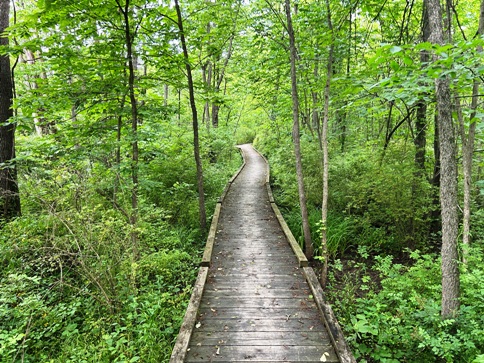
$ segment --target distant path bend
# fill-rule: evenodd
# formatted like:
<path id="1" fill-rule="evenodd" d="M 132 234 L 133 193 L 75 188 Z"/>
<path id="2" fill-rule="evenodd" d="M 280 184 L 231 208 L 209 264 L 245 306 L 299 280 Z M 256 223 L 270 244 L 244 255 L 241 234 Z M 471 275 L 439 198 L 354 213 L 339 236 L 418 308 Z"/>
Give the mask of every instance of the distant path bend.
<path id="1" fill-rule="evenodd" d="M 249 145 L 241 145 L 246 164 L 231 186 L 222 204 L 212 257 L 212 262 L 203 294 L 195 328 L 191 337 L 185 362 L 339 362 L 302 271 L 271 208 L 265 184 L 267 169 L 266 161 Z"/>

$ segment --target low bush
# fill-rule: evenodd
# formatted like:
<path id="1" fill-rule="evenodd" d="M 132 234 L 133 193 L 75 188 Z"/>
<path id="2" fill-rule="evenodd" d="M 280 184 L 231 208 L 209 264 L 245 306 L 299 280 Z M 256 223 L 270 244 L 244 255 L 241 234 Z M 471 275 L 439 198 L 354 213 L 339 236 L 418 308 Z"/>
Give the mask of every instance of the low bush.
<path id="1" fill-rule="evenodd" d="M 409 267 L 393 262 L 392 256 L 376 256 L 371 270 L 360 269 L 358 274 L 353 273 L 353 280 L 344 282 L 352 286 L 357 286 L 357 290 L 346 287 L 337 290 L 336 285 L 329 284 L 329 294 L 334 300 L 339 300 L 346 296 L 344 304 L 338 303 L 333 304 L 356 357 L 359 362 L 382 362 L 386 363 L 409 362 L 479 362 L 479 356 L 484 348 L 484 318 L 481 313 L 484 308 L 484 291 L 477 281 L 481 281 L 484 276 L 483 261 L 484 255 L 479 248 L 473 248 L 468 264 L 461 272 L 462 306 L 456 319 L 442 320 L 440 313 L 441 282 L 439 257 L 432 255 L 422 254 L 418 251 L 410 252 L 409 256 L 412 262 Z M 375 285 L 375 274 L 379 275 L 380 283 Z"/>

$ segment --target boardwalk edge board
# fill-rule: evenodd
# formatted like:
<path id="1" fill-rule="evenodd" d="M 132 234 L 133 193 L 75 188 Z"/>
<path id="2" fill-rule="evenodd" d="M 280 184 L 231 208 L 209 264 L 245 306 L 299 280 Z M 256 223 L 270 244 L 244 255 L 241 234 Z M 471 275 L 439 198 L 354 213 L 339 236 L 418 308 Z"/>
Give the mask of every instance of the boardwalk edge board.
<path id="1" fill-rule="evenodd" d="M 221 204 L 219 201 L 216 205 L 214 214 L 212 220 L 211 225 L 207 239 L 206 245 L 200 266 L 204 267 L 210 267 L 212 254 L 218 223 L 219 218 L 221 209 Z"/>
<path id="2" fill-rule="evenodd" d="M 206 245 L 202 259 L 200 268 L 187 309 L 180 328 L 170 359 L 170 363 L 183 363 L 186 357 L 190 339 L 194 329 L 200 305 L 208 274 L 215 237 L 222 203 L 226 196 L 233 182 L 246 165 L 244 152 L 239 148 L 243 157 L 243 161 L 242 165 L 226 185 L 222 194 L 217 203 L 213 217 Z"/>
<path id="3" fill-rule="evenodd" d="M 265 183 L 269 200 L 269 201 L 279 223 L 293 251 L 297 258 L 299 263 L 299 267 L 304 267 L 308 266 L 308 261 L 295 238 L 290 230 L 281 213 L 275 202 L 270 184 L 270 170 L 269 163 L 265 156 L 258 151 L 255 147 L 254 149 L 264 160 L 266 164 L 266 178 Z"/>
<path id="4" fill-rule="evenodd" d="M 208 274 L 209 267 L 201 267 L 192 293 L 188 307 L 186 312 L 170 358 L 170 363 L 183 363 L 185 359 L 190 340 L 195 324 L 201 300 Z"/>
<path id="5" fill-rule="evenodd" d="M 231 178 L 226 185 L 217 203 L 212 220 L 211 225 L 207 239 L 205 248 L 201 263 L 200 264 L 201 266 L 210 267 L 211 263 L 212 254 L 218 223 L 219 218 L 222 204 L 231 186 L 234 181 L 244 168 L 246 164 L 245 159 L 245 155 L 243 154 L 243 150 L 239 148 L 243 158 L 243 162 L 241 166 Z"/>
<path id="6" fill-rule="evenodd" d="M 266 158 L 257 150 L 256 150 L 266 162 L 267 167 L 266 182 L 266 188 L 272 208 L 290 245 L 299 261 L 299 266 L 303 268 L 305 277 L 310 287 L 320 314 L 329 333 L 330 337 L 341 363 L 357 363 L 345 339 L 341 328 L 330 306 L 326 301 L 324 292 L 314 271 L 311 267 L 308 267 L 308 261 L 301 248 L 289 228 L 275 202 L 270 184 L 269 168 L 269 164 Z"/>
<path id="7" fill-rule="evenodd" d="M 341 328 L 336 318 L 330 305 L 326 301 L 324 292 L 312 267 L 304 267 L 303 272 L 310 287 L 317 306 L 322 316 L 336 351 L 340 359 L 341 363 L 357 363 L 345 339 Z"/>

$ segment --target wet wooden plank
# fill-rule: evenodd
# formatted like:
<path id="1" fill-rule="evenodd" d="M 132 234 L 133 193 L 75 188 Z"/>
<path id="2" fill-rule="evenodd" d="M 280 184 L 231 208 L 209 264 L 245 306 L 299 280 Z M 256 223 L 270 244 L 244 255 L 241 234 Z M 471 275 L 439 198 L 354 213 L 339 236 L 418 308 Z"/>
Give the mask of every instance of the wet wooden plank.
<path id="1" fill-rule="evenodd" d="M 254 250 L 253 252 L 249 251 L 232 251 L 222 250 L 213 256 L 217 259 L 222 259 L 221 263 L 222 262 L 253 262 L 262 263 L 279 262 L 281 261 L 288 262 L 294 265 L 295 258 L 293 254 L 286 250 L 276 251 L 272 250 L 264 251 L 258 251 Z"/>
<path id="2" fill-rule="evenodd" d="M 298 298 L 268 298 L 260 297 L 256 299 L 249 298 L 229 297 L 230 298 L 216 299 L 218 298 L 205 299 L 202 301 L 201 306 L 203 308 L 209 307 L 216 308 L 224 307 L 237 309 L 250 308 L 258 308 L 262 307 L 269 308 L 273 307 L 288 308 L 294 308 L 307 309 L 316 308 L 316 304 L 312 301 L 308 299 Z"/>
<path id="3" fill-rule="evenodd" d="M 222 290 L 216 289 L 211 289 L 204 292 L 204 297 L 208 299 L 215 298 L 221 299 L 228 298 L 237 298 L 256 299 L 262 296 L 265 298 L 308 298 L 311 294 L 309 290 L 308 291 L 300 290 L 284 290 L 280 289 L 276 290 L 264 288 L 256 288 L 249 291 L 245 290 L 229 289 L 231 290 L 223 289 Z"/>
<path id="4" fill-rule="evenodd" d="M 260 319 L 270 317 L 275 320 L 281 319 L 286 320 L 291 317 L 306 319 L 316 319 L 320 317 L 317 311 L 310 309 L 288 308 L 240 308 L 236 310 L 229 308 L 210 308 L 201 308 L 199 311 L 198 319 L 205 317 L 209 317 L 215 319 L 245 318 Z"/>
<path id="5" fill-rule="evenodd" d="M 250 318 L 211 319 L 206 320 L 203 318 L 197 321 L 195 330 L 199 332 L 210 332 L 223 331 L 228 333 L 231 332 L 239 332 L 243 331 L 248 332 L 266 331 L 275 332 L 280 332 L 284 331 L 288 332 L 308 332 L 313 330 L 316 328 L 323 329 L 321 321 L 317 318 L 309 319 L 305 319 L 297 317 L 290 317 L 287 319 L 278 319 L 264 318 L 260 319 Z"/>
<path id="6" fill-rule="evenodd" d="M 206 289 L 211 289 L 215 288 L 222 289 L 239 289 L 250 288 L 264 288 L 276 290 L 279 289 L 299 290 L 298 289 L 308 290 L 309 286 L 304 280 L 300 281 L 294 281 L 294 280 L 289 283 L 283 280 L 275 279 L 273 281 L 261 280 L 252 280 L 244 279 L 236 281 L 236 285 L 234 285 L 234 280 L 232 281 L 223 279 L 219 281 L 217 281 L 217 285 L 211 284 L 212 280 L 210 278 Z"/>
<path id="7" fill-rule="evenodd" d="M 226 346 L 222 344 L 214 346 L 205 346 L 199 347 L 196 352 L 189 351 L 186 362 L 232 362 L 236 361 L 253 362 L 271 362 L 275 361 L 298 362 L 304 361 L 311 362 L 339 362 L 338 358 L 332 349 L 331 345 L 305 346 L 275 346 L 271 345 L 263 346 Z M 324 354 L 325 360 L 322 359 Z"/>
<path id="8" fill-rule="evenodd" d="M 280 332 L 233 332 L 229 335 L 224 332 L 212 332 L 210 333 L 198 331 L 193 333 L 192 340 L 192 344 L 196 346 L 213 346 L 222 344 L 227 345 L 258 346 L 265 346 L 269 345 L 280 346 L 314 346 L 324 342 L 329 345 L 329 335 L 325 332 L 288 332 L 284 331 Z"/>

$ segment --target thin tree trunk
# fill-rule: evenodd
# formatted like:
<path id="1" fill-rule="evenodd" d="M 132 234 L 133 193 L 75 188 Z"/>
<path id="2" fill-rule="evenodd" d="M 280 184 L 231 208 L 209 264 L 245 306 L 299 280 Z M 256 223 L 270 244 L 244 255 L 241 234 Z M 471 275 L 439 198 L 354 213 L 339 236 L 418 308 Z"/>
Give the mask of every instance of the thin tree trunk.
<path id="1" fill-rule="evenodd" d="M 13 115 L 13 83 L 10 65 L 9 54 L 0 56 L 0 166 L 0 206 L 0 219 L 8 220 L 21 214 L 20 200 L 17 181 L 17 168 L 15 162 L 15 123 L 11 122 Z M 0 46 L 8 46 L 8 36 L 3 36 L 4 31 L 9 25 L 9 18 L 10 4 L 9 0 L 0 0 Z"/>
<path id="2" fill-rule="evenodd" d="M 123 119 L 121 113 L 117 118 L 116 139 L 115 160 L 116 174 L 114 183 L 113 194 L 113 205 L 117 206 L 117 195 L 120 184 L 120 176 L 121 154 L 121 143 L 123 123 Z M 123 95 L 121 100 L 120 107 L 121 111 L 123 109 L 126 99 L 125 95 Z"/>
<path id="3" fill-rule="evenodd" d="M 131 121 L 132 143 L 131 141 L 132 151 L 131 174 L 132 179 L 131 202 L 131 209 L 130 222 L 132 230 L 131 233 L 131 238 L 133 253 L 133 259 L 136 260 L 139 258 L 138 242 L 138 235 L 136 228 L 138 221 L 138 201 L 139 179 L 138 174 L 139 170 L 138 127 L 138 108 L 135 93 L 135 67 L 133 53 L 133 40 L 134 36 L 131 32 L 130 23 L 130 0 L 126 0 L 124 6 L 117 0 L 116 1 L 124 19 L 125 41 L 128 65 L 128 85 L 131 110 Z"/>
<path id="4" fill-rule="evenodd" d="M 210 92 L 212 75 L 212 69 L 211 62 L 209 61 L 203 66 L 202 67 L 202 78 L 203 82 L 205 85 L 208 92 Z M 209 100 L 206 100 L 204 105 L 203 118 L 202 122 L 205 124 L 208 131 L 210 130 L 210 121 L 211 117 L 210 112 L 210 104 Z"/>
<path id="5" fill-rule="evenodd" d="M 331 43 L 329 49 L 327 68 L 326 81 L 324 93 L 324 106 L 323 113 L 322 134 L 323 168 L 323 187 L 322 210 L 322 251 L 323 265 L 321 273 L 321 284 L 324 288 L 327 282 L 328 264 L 329 254 L 328 256 L 327 233 L 328 199 L 329 191 L 329 164 L 328 141 L 329 104 L 331 80 L 332 74 L 332 67 L 334 52 L 334 32 L 331 17 L 331 10 L 329 0 L 326 0 L 327 14 L 328 27 L 331 33 Z"/>
<path id="6" fill-rule="evenodd" d="M 423 99 L 418 101 L 415 125 L 415 136 L 414 140 L 415 150 L 415 165 L 417 170 L 416 173 L 418 178 L 422 177 L 425 173 L 425 159 L 426 137 L 427 109 L 427 102 Z M 429 38 L 429 30 L 428 13 L 424 2 L 422 13 L 422 41 L 427 42 Z M 420 53 L 420 58 L 421 66 L 424 67 L 429 62 L 430 58 L 429 52 L 423 49 Z"/>
<path id="7" fill-rule="evenodd" d="M 323 147 L 322 142 L 322 134 L 320 122 L 319 99 L 318 93 L 315 89 L 311 91 L 312 101 L 312 128 L 316 130 L 318 136 L 318 140 L 320 151 Z M 319 81 L 319 59 L 316 59 L 313 72 L 314 79 L 314 83 Z M 319 48 L 319 43 L 317 43 L 315 48 Z"/>
<path id="8" fill-rule="evenodd" d="M 34 123 L 34 126 L 38 136 L 42 136 L 56 133 L 56 128 L 55 121 L 47 121 L 44 114 L 46 110 L 42 108 L 44 107 L 39 107 L 36 112 L 32 114 Z M 39 77 L 43 79 L 43 80 L 47 80 L 47 76 L 45 72 L 41 72 L 40 74 L 34 75 L 33 80 L 30 80 L 30 76 L 27 76 L 29 88 L 32 90 L 38 90 L 39 88 L 38 84 L 36 80 Z M 34 54 L 31 50 L 27 49 L 24 52 L 26 64 L 33 65 L 37 63 L 38 59 L 43 59 L 40 55 L 37 59 Z"/>
<path id="9" fill-rule="evenodd" d="M 411 218 L 410 223 L 411 241 L 410 248 L 414 248 L 417 237 L 417 231 L 421 230 L 423 225 L 420 221 L 420 216 L 417 211 L 420 206 L 420 200 L 419 196 L 423 193 L 421 185 L 425 172 L 426 139 L 427 117 L 427 101 L 422 97 L 418 102 L 416 108 L 415 131 L 413 142 L 415 147 L 415 152 L 414 161 L 415 169 L 413 177 L 412 190 L 412 202 L 413 218 Z M 423 5 L 422 16 L 422 26 L 421 30 L 422 34 L 422 41 L 427 42 L 429 37 L 428 20 L 428 14 L 424 3 Z M 429 52 L 423 49 L 420 53 L 420 57 L 421 67 L 424 68 L 430 59 Z"/>
<path id="10" fill-rule="evenodd" d="M 479 97 L 479 90 L 480 82 L 476 79 L 473 85 L 471 108 L 472 112 L 470 116 L 470 123 L 468 133 L 466 138 L 463 120 L 460 124 L 462 143 L 463 165 L 464 187 L 463 223 L 463 243 L 466 247 L 470 244 L 470 231 L 471 209 L 472 174 L 472 169 L 475 138 L 476 122 L 475 118 Z M 479 26 L 478 31 L 479 36 L 484 35 L 484 0 L 480 4 Z M 467 248 L 464 248 L 464 262 L 466 262 L 466 258 Z M 478 52 L 482 52 L 483 50 L 482 46 L 478 46 Z"/>
<path id="11" fill-rule="evenodd" d="M 291 74 L 292 91 L 293 111 L 293 128 L 292 132 L 295 154 L 296 170 L 298 185 L 298 189 L 300 206 L 302 219 L 303 233 L 305 244 L 305 253 L 308 259 L 313 258 L 314 252 L 310 232 L 307 205 L 304 186 L 300 144 L 299 113 L 299 103 L 297 89 L 296 66 L 296 59 L 297 57 L 294 32 L 292 22 L 290 7 L 290 0 L 285 0 L 285 7 L 287 19 L 287 29 L 289 34 L 290 48 Z"/>
<path id="12" fill-rule="evenodd" d="M 177 14 L 178 25 L 185 63 L 186 67 L 189 91 L 190 105 L 191 105 L 193 126 L 194 142 L 194 155 L 197 171 L 197 180 L 199 199 L 199 214 L 200 226 L 202 230 L 206 230 L 206 217 L 204 193 L 203 178 L 203 172 L 199 149 L 198 123 L 198 119 L 194 93 L 194 88 L 191 69 L 185 37 L 181 12 L 178 0 L 175 0 L 175 6 Z"/>
<path id="13" fill-rule="evenodd" d="M 458 314 L 459 307 L 460 281 L 459 276 L 457 243 L 459 226 L 457 208 L 458 203 L 457 196 L 457 170 L 455 138 L 452 117 L 450 83 L 448 77 L 440 77 L 435 80 L 435 89 L 439 121 L 441 176 L 440 196 L 442 212 L 442 248 L 441 252 L 442 258 L 442 318 L 450 318 Z M 439 0 L 426 0 L 429 15 L 430 41 L 435 44 L 444 45 L 444 40 L 441 6 Z"/>
<path id="14" fill-rule="evenodd" d="M 167 107 L 168 103 L 169 91 L 169 86 L 170 85 L 166 84 L 164 86 L 164 107 Z"/>

